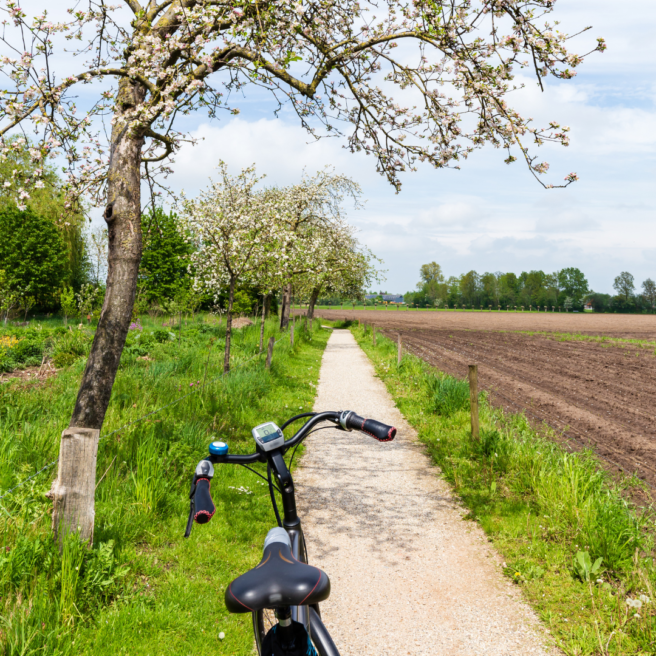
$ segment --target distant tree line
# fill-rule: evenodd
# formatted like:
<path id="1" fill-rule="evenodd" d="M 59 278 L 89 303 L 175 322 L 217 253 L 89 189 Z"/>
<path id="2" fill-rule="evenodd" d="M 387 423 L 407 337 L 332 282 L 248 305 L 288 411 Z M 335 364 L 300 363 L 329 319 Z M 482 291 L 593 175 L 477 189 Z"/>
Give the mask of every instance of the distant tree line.
<path id="1" fill-rule="evenodd" d="M 623 272 L 615 278 L 613 286 L 617 295 L 596 293 L 590 289 L 586 278 L 579 268 L 570 267 L 551 273 L 535 270 L 519 274 L 498 272 L 480 274 L 473 270 L 459 276 L 445 277 L 439 264 L 432 262 L 421 266 L 417 291 L 410 291 L 403 296 L 407 305 L 423 308 L 430 307 L 457 308 L 462 307 L 515 309 L 548 308 L 582 311 L 586 305 L 597 312 L 652 313 L 656 305 L 656 283 L 649 278 L 642 283 L 642 293 L 636 293 L 634 277 L 629 272 Z"/>

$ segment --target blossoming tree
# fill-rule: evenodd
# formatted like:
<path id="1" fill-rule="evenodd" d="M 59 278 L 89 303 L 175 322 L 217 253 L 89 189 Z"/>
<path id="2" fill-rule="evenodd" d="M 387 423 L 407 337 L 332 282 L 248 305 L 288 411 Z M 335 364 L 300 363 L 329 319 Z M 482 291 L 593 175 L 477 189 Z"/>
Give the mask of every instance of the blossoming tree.
<path id="1" fill-rule="evenodd" d="M 58 478 L 53 489 L 55 529 L 63 522 L 86 538 L 92 537 L 96 446 L 130 322 L 141 253 L 141 180 L 145 177 L 154 190 L 183 139 L 178 118 L 202 108 L 212 116 L 239 110 L 234 103 L 249 87 L 267 90 L 280 105 L 287 103 L 314 136 L 344 134 L 349 149 L 371 154 L 380 173 L 399 189 L 399 173 L 423 161 L 439 168 L 459 165 L 473 150 L 487 143 L 508 150 L 508 163 L 519 153 L 537 177 L 548 167 L 528 152 L 527 141 L 567 143 L 567 130 L 554 123 L 540 128 L 514 110 L 508 100 L 518 70 L 532 69 L 541 85 L 547 76 L 570 79 L 584 57 L 568 50 L 568 35 L 550 19 L 556 0 L 389 0 L 381 7 L 372 0 L 223 1 L 211 0 L 118 0 L 115 6 L 100 0 L 59 0 L 57 11 L 68 5 L 68 18 L 51 21 L 45 9 L 29 16 L 16 0 L 0 0 L 4 18 L 2 65 L 7 78 L 0 95 L 0 137 L 32 127 L 39 138 L 29 153 L 37 165 L 59 153 L 68 167 L 71 194 L 89 194 L 103 207 L 109 235 L 107 292 L 68 431 L 63 436 Z M 45 167 L 36 165 L 33 177 L 16 180 L 13 190 L 20 207 Z M 57 57 L 66 54 L 67 75 L 60 77 Z M 81 96 L 93 99 L 83 107 L 77 107 Z M 0 145 L 0 156 L 12 146 Z M 606 47 L 600 39 L 595 50 Z"/>
<path id="2" fill-rule="evenodd" d="M 367 248 L 360 246 L 351 229 L 342 233 L 338 232 L 332 235 L 326 235 L 324 255 L 321 266 L 309 270 L 298 278 L 295 283 L 295 291 L 308 299 L 307 318 L 313 320 L 316 302 L 322 293 L 334 294 L 355 299 L 363 297 L 364 293 L 375 281 L 380 282 L 381 276 L 375 264 L 381 262 Z"/>
<path id="3" fill-rule="evenodd" d="M 281 215 L 285 223 L 286 231 L 280 246 L 285 258 L 284 278 L 279 286 L 283 286 L 283 293 L 281 315 L 281 328 L 286 328 L 290 317 L 293 281 L 299 276 L 316 276 L 324 273 L 328 257 L 342 238 L 346 243 L 351 241 L 352 228 L 345 222 L 344 201 L 348 196 L 353 200 L 355 209 L 360 207 L 361 190 L 358 184 L 346 176 L 334 173 L 329 167 L 311 176 L 305 175 L 299 184 L 284 188 L 271 190 L 270 193 L 278 196 L 278 201 L 283 209 Z"/>
<path id="4" fill-rule="evenodd" d="M 224 367 L 224 372 L 229 372 L 232 317 L 235 290 L 238 283 L 256 280 L 260 271 L 277 272 L 281 255 L 275 245 L 279 243 L 284 224 L 280 218 L 280 209 L 275 197 L 255 188 L 259 181 L 252 167 L 242 171 L 236 176 L 230 176 L 224 162 L 219 165 L 219 180 L 213 183 L 195 199 L 183 199 L 180 215 L 180 229 L 193 247 L 191 257 L 194 273 L 194 288 L 211 294 L 217 302 L 221 293 L 228 289 L 228 299 Z"/>

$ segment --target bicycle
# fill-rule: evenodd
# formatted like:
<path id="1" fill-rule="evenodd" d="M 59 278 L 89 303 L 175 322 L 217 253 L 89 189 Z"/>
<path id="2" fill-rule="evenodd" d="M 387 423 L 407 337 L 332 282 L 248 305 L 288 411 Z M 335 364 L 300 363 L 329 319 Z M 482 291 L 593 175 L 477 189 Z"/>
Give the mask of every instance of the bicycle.
<path id="1" fill-rule="evenodd" d="M 225 591 L 226 608 L 233 613 L 251 613 L 255 640 L 259 656 L 318 656 L 339 656 L 339 652 L 322 621 L 319 606 L 330 595 L 330 581 L 325 572 L 308 564 L 306 544 L 296 506 L 294 486 L 290 470 L 296 449 L 310 433 L 323 429 L 314 427 L 323 422 L 330 422 L 335 428 L 349 432 L 356 429 L 382 442 L 392 441 L 396 435 L 396 429 L 375 420 L 365 419 L 350 411 L 330 411 L 318 413 L 305 413 L 292 417 L 279 428 L 274 422 L 267 422 L 252 429 L 252 435 L 256 443 L 256 452 L 248 455 L 230 455 L 226 442 L 216 441 L 209 444 L 209 456 L 199 462 L 193 476 L 190 493 L 190 510 L 184 537 L 189 537 L 194 523 L 206 524 L 216 512 L 210 491 L 215 464 L 229 463 L 242 465 L 267 481 L 273 508 L 278 526 L 269 531 L 264 542 L 262 559 L 256 567 L 233 580 Z M 290 440 L 285 439 L 283 430 L 296 420 L 309 418 Z M 267 478 L 249 466 L 256 463 L 267 463 Z M 281 495 L 283 514 L 281 518 L 276 499 L 275 490 Z M 289 467 L 282 456 L 294 447 Z"/>

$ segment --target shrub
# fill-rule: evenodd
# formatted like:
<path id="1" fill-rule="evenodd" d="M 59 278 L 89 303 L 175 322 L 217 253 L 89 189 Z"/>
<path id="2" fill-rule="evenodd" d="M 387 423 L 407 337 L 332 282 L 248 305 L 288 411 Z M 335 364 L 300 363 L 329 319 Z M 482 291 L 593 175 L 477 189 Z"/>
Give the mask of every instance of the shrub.
<path id="1" fill-rule="evenodd" d="M 41 360 L 43 356 L 43 344 L 29 339 L 23 339 L 16 344 L 12 349 L 13 357 L 17 362 L 30 366 L 35 366 L 41 363 Z"/>
<path id="2" fill-rule="evenodd" d="M 169 331 L 162 329 L 158 329 L 153 331 L 152 335 L 154 339 L 157 343 L 165 343 L 171 339 Z"/>
<path id="3" fill-rule="evenodd" d="M 0 373 L 7 373 L 12 371 L 16 368 L 18 364 L 14 358 L 10 350 L 4 352 L 0 352 Z"/>
<path id="4" fill-rule="evenodd" d="M 70 366 L 76 359 L 87 355 L 91 342 L 91 338 L 82 331 L 77 330 L 75 331 L 68 331 L 61 339 L 57 341 L 54 348 L 53 361 L 56 367 Z"/>

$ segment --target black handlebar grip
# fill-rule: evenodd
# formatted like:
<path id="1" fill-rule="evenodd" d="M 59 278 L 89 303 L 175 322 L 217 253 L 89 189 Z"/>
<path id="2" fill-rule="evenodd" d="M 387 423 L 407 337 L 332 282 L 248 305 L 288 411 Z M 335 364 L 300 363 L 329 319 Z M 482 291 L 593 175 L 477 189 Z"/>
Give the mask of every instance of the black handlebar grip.
<path id="1" fill-rule="evenodd" d="M 352 412 L 348 416 L 346 422 L 348 428 L 355 429 L 367 434 L 379 441 L 384 442 L 390 441 L 394 439 L 397 432 L 396 428 L 372 419 L 365 419 Z"/>
<path id="2" fill-rule="evenodd" d="M 194 520 L 199 524 L 204 524 L 210 521 L 214 514 L 216 509 L 211 497 L 210 488 L 210 480 L 207 478 L 199 478 L 196 482 L 196 487 L 194 497 L 194 505 L 195 509 Z"/>

